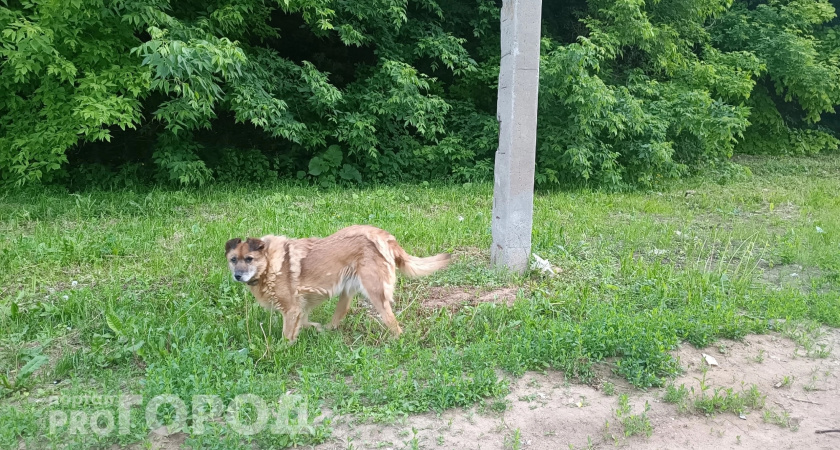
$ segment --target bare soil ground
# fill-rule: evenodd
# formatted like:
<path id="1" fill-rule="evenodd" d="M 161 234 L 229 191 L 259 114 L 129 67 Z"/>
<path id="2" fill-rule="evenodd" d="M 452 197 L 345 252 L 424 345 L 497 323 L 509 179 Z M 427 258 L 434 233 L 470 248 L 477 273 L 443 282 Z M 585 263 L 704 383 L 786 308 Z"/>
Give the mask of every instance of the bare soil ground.
<path id="1" fill-rule="evenodd" d="M 675 352 L 685 372 L 675 380 L 675 386 L 695 390 L 687 398 L 689 404 L 699 395 L 704 370 L 709 395 L 717 388 L 732 388 L 735 393 L 744 393 L 754 384 L 766 398 L 762 409 L 746 411 L 742 419 L 737 413 L 725 412 L 706 415 L 691 408 L 681 411 L 677 405 L 662 401 L 666 389 L 643 391 L 631 387 L 605 367 L 599 387 L 568 383 L 560 372 L 530 373 L 512 382 L 512 392 L 506 397 L 507 409 L 503 412 L 494 412 L 495 407 L 451 410 L 440 415 L 430 414 L 411 416 L 397 424 L 358 424 L 350 417 L 335 418 L 332 440 L 313 448 L 321 450 L 426 448 L 469 449 L 540 449 L 620 447 L 638 449 L 711 449 L 736 448 L 791 449 L 840 449 L 840 432 L 816 433 L 821 430 L 840 430 L 840 362 L 836 350 L 840 350 L 840 330 L 825 330 L 822 340 L 835 350 L 824 358 L 808 358 L 795 342 L 778 334 L 748 336 L 742 341 L 721 341 L 703 350 L 685 344 Z M 617 417 L 618 395 L 628 394 L 633 415 L 641 415 L 646 401 L 651 406 L 646 415 L 653 430 L 648 438 L 644 433 L 626 437 L 622 423 Z M 703 358 L 702 353 L 712 356 L 719 365 L 710 367 Z M 614 387 L 612 395 L 607 395 L 610 384 Z"/>
<path id="2" fill-rule="evenodd" d="M 477 288 L 470 289 L 449 287 L 435 287 L 430 289 L 429 294 L 422 301 L 422 305 L 427 308 L 445 308 L 456 309 L 464 305 L 475 305 L 488 302 L 503 303 L 510 306 L 516 299 L 518 289 L 511 287 L 490 290 Z"/>

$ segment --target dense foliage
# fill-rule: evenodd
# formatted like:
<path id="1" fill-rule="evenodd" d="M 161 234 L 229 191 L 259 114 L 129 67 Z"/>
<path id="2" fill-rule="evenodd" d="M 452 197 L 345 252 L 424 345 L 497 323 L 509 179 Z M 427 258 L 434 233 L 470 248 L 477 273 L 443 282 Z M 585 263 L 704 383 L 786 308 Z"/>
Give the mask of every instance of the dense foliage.
<path id="1" fill-rule="evenodd" d="M 497 139 L 495 100 L 499 58 L 499 3 L 491 0 L 277 0 L 170 1 L 164 0 L 0 0 L 0 183 L 22 185 L 33 182 L 61 182 L 79 186 L 105 182 L 118 185 L 146 180 L 198 185 L 209 181 L 260 181 L 278 177 L 306 178 L 324 184 L 445 178 L 467 181 L 489 178 Z M 838 148 L 832 117 L 840 98 L 840 29 L 834 25 L 835 9 L 827 0 L 760 1 L 746 0 L 600 0 L 563 2 L 544 0 L 537 180 L 540 185 L 590 183 L 608 187 L 645 186 L 726 160 L 736 151 L 752 153 L 814 153 Z"/>

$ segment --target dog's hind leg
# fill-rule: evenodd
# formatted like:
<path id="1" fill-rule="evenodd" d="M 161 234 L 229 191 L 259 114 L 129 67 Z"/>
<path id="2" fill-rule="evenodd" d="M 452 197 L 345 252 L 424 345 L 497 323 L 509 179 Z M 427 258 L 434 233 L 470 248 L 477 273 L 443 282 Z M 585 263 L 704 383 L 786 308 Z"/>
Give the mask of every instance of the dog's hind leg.
<path id="1" fill-rule="evenodd" d="M 337 329 L 340 323 L 349 311 L 352 300 L 356 292 L 354 291 L 343 291 L 340 295 L 332 320 L 328 328 L 331 329 Z"/>
<path id="2" fill-rule="evenodd" d="M 395 276 L 393 269 L 390 272 L 390 276 L 385 275 L 387 279 L 382 279 L 377 272 L 378 268 L 368 268 L 364 272 L 360 272 L 361 283 L 364 290 L 363 292 L 380 315 L 385 324 L 394 336 L 399 336 L 402 332 L 398 322 L 392 310 L 391 306 L 394 288 Z"/>

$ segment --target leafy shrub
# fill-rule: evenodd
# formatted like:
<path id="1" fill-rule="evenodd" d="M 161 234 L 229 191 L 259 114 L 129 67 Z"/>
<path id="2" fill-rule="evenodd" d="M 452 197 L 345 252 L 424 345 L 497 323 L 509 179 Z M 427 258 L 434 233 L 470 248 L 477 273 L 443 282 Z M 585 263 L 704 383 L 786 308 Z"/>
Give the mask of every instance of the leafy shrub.
<path id="1" fill-rule="evenodd" d="M 500 57 L 499 1 L 366 0 L 339 3 L 331 0 L 260 1 L 78 0 L 69 4 L 5 2 L 0 6 L 0 184 L 13 185 L 64 180 L 68 184 L 68 165 L 102 164 L 81 169 L 82 180 L 99 178 L 83 174 L 95 170 L 127 180 L 117 167 L 156 168 L 156 181 L 200 186 L 214 179 L 232 182 L 233 170 L 223 175 L 217 164 L 247 162 L 251 168 L 236 174 L 258 180 L 299 175 L 318 184 L 388 182 L 440 178 L 467 182 L 490 179 L 497 142 L 496 94 Z M 817 125 L 840 101 L 840 33 L 833 21 L 835 9 L 827 0 L 709 1 L 576 0 L 571 2 L 547 1 L 544 9 L 536 180 L 541 185 L 589 184 L 616 189 L 651 185 L 726 161 L 734 152 L 810 154 L 837 149 L 839 120 Z"/>
<path id="2" fill-rule="evenodd" d="M 0 74 L 0 181 L 17 185 L 41 180 L 45 174 L 59 170 L 66 161 L 66 151 L 81 142 L 110 140 L 111 127 L 134 128 L 141 122 L 141 99 L 148 91 L 150 76 L 130 54 L 130 49 L 140 43 L 133 31 L 141 31 L 123 19 L 132 8 L 141 8 L 140 2 L 120 2 L 112 8 L 104 6 L 102 0 L 36 3 L 4 3 L 0 8 L 0 56 L 4 61 Z"/>
<path id="3" fill-rule="evenodd" d="M 323 186 L 328 186 L 333 185 L 340 180 L 347 182 L 353 181 L 358 183 L 362 181 L 361 175 L 357 169 L 349 164 L 342 164 L 343 155 L 339 145 L 332 145 L 321 155 L 313 157 L 309 163 L 309 172 L 298 171 L 298 178 L 304 178 L 309 176 L 316 180 Z"/>
<path id="4" fill-rule="evenodd" d="M 193 141 L 184 138 L 183 133 L 180 137 L 170 133 L 165 133 L 159 136 L 158 146 L 153 155 L 153 160 L 159 169 L 158 176 L 160 182 L 177 182 L 183 185 L 197 184 L 201 185 L 212 179 L 212 170 L 206 166 L 205 162 L 198 157 L 197 151 L 202 147 Z"/>
<path id="5" fill-rule="evenodd" d="M 838 150 L 840 142 L 831 131 L 825 128 L 792 128 L 783 118 L 770 95 L 766 89 L 756 89 L 750 101 L 752 112 L 750 119 L 752 123 L 745 134 L 745 138 L 737 147 L 738 153 L 753 154 L 800 155 L 811 155 Z"/>
<path id="6" fill-rule="evenodd" d="M 277 178 L 277 172 L 272 169 L 269 159 L 263 153 L 256 149 L 240 149 L 228 147 L 222 147 L 210 165 L 215 181 L 230 183 L 239 183 L 243 182 L 254 183 L 263 183 Z"/>

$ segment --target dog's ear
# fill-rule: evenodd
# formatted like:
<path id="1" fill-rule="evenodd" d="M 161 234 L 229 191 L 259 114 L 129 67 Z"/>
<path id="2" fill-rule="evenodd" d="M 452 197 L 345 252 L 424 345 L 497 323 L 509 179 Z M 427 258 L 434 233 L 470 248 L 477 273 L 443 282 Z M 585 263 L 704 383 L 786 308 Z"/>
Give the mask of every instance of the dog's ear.
<path id="1" fill-rule="evenodd" d="M 229 252 L 241 243 L 241 239 L 239 238 L 234 238 L 229 240 L 228 240 L 225 245 L 225 252 L 227 253 Z"/>
<path id="2" fill-rule="evenodd" d="M 249 251 L 263 251 L 265 248 L 265 242 L 259 239 L 253 238 L 247 238 L 247 243 L 249 247 Z"/>

